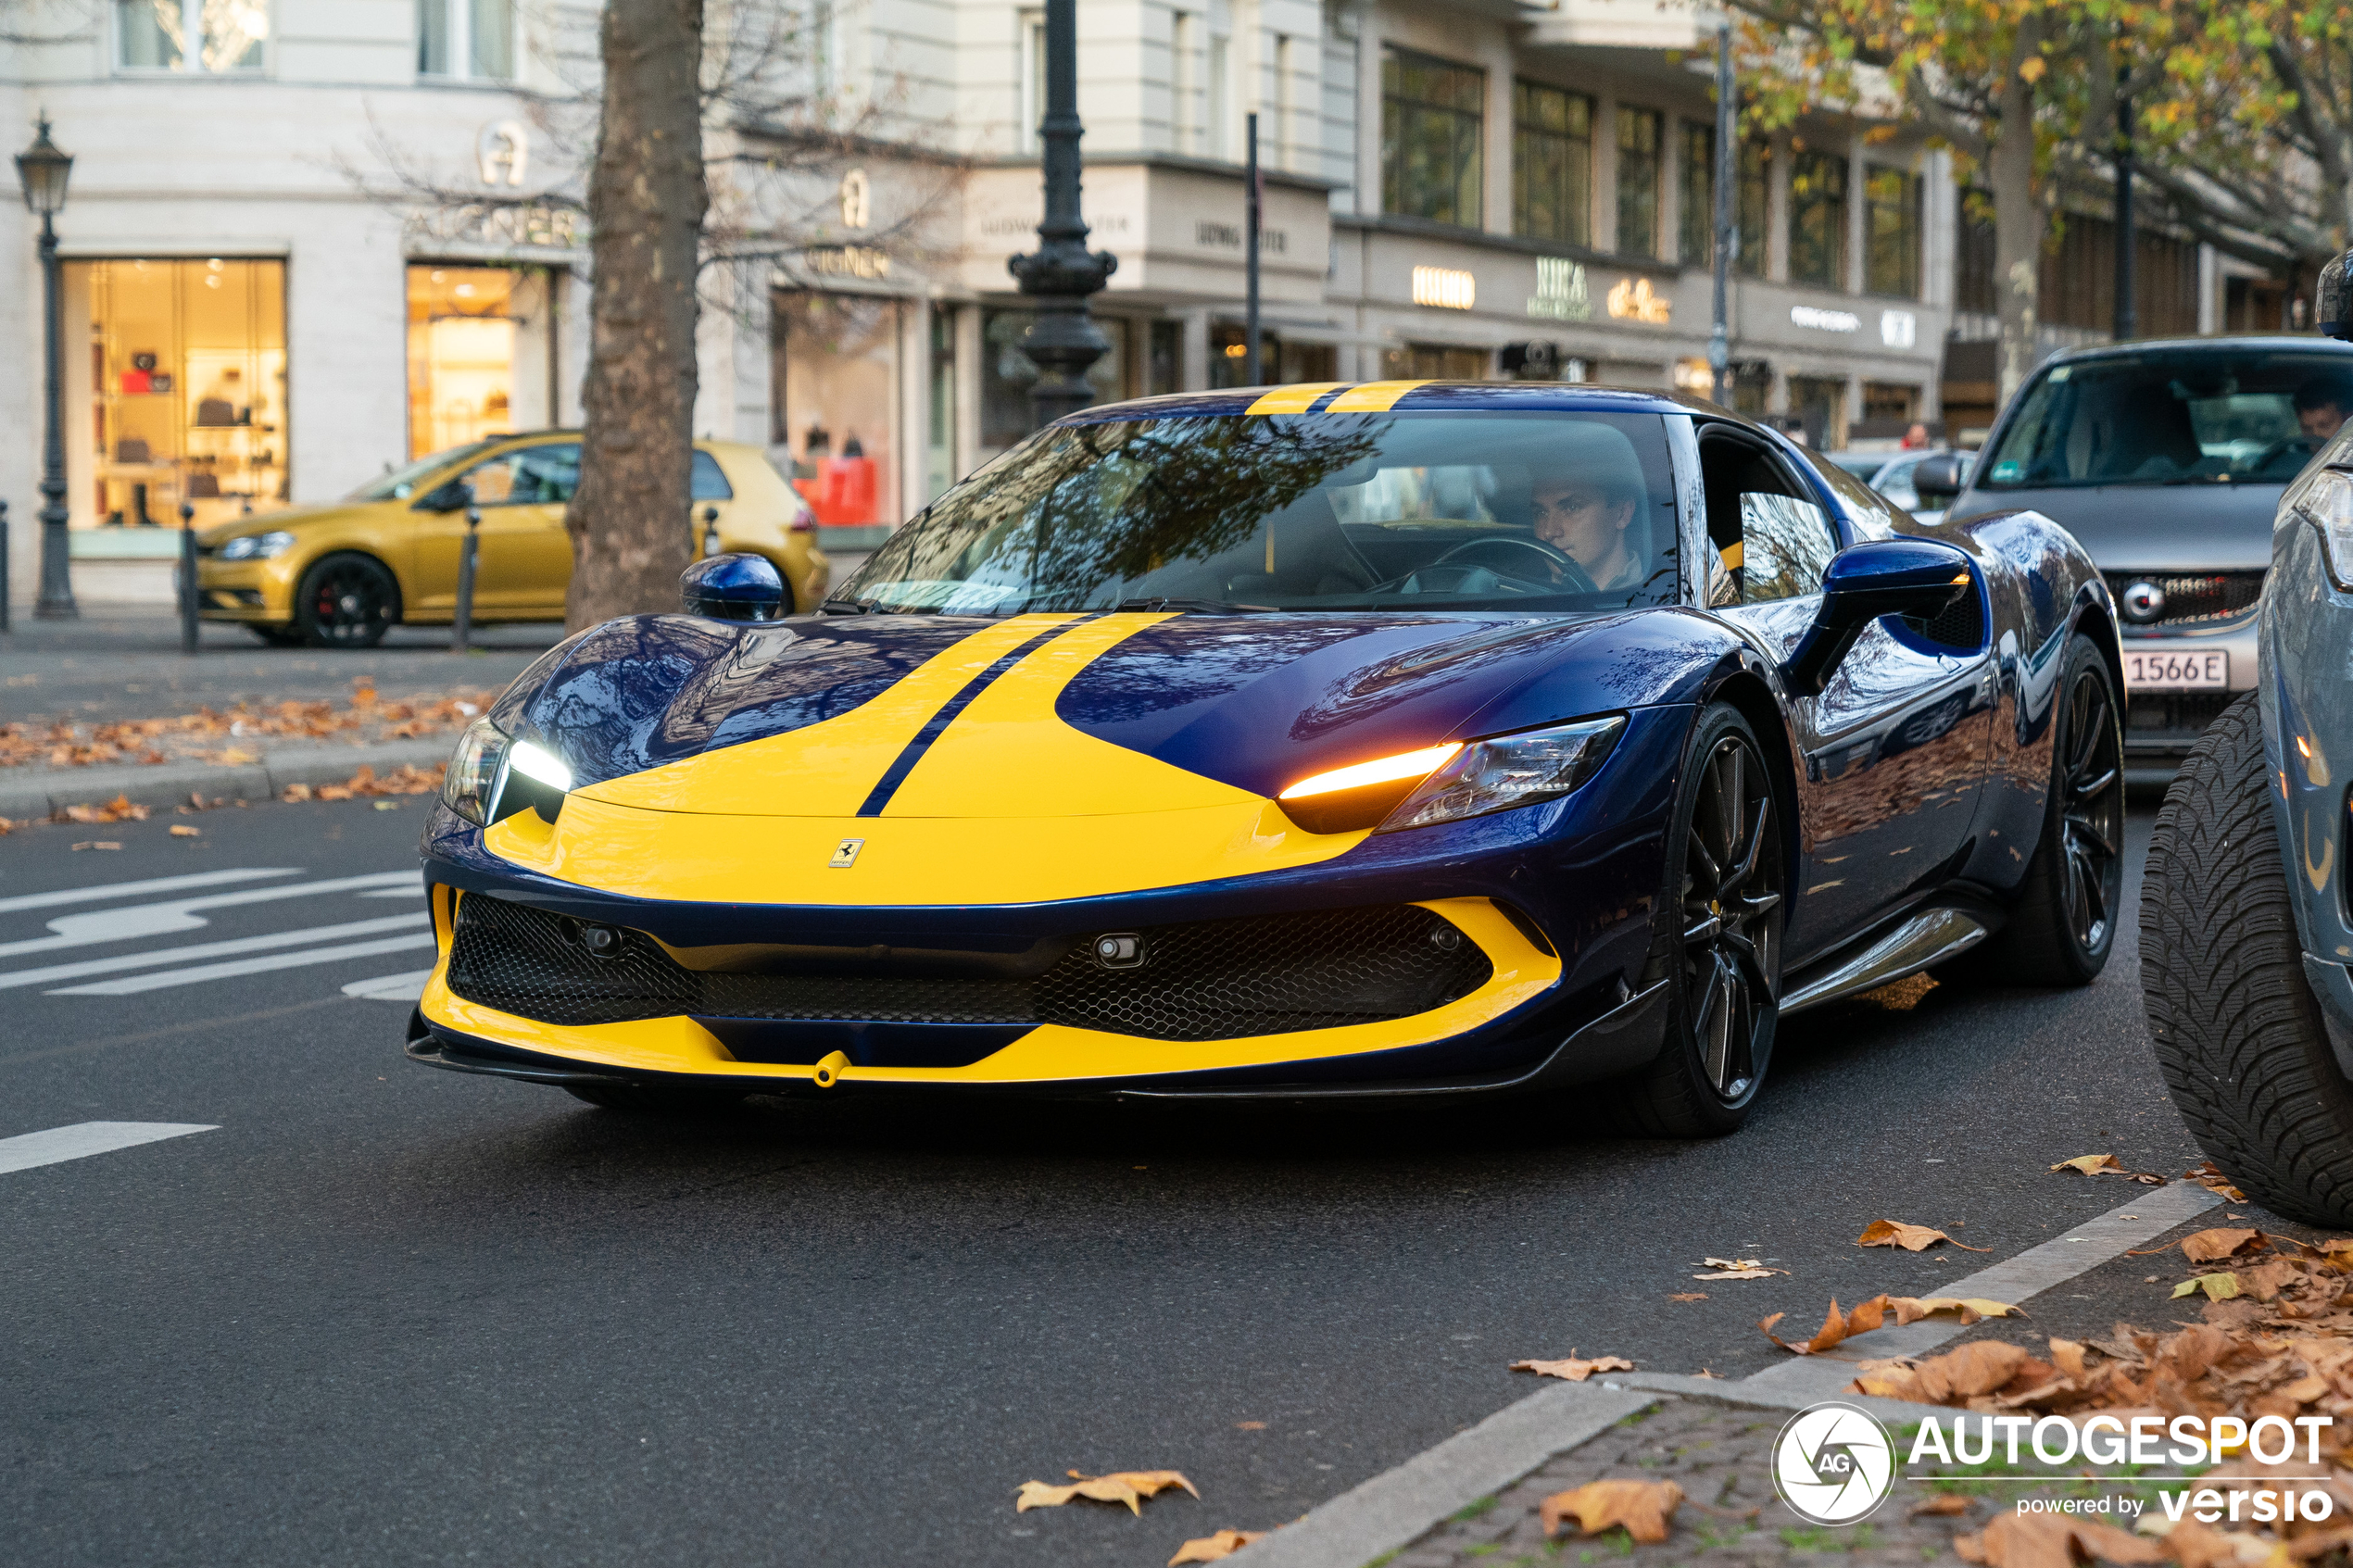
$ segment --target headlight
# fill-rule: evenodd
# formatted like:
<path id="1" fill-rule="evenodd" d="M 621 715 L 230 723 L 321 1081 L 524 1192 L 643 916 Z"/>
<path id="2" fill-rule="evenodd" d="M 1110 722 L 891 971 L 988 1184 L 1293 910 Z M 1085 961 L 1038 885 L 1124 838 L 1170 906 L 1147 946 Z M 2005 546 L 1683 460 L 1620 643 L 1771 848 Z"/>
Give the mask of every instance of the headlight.
<path id="1" fill-rule="evenodd" d="M 2288 506 L 2317 527 L 2322 537 L 2328 573 L 2338 589 L 2353 591 L 2353 473 L 2324 468 L 2312 470 L 2290 489 L 2285 499 Z"/>
<path id="2" fill-rule="evenodd" d="M 509 738 L 486 717 L 476 720 L 462 734 L 447 767 L 441 797 L 453 810 L 475 823 L 486 825 L 492 819 L 497 803 L 498 786 L 509 751 Z"/>
<path id="3" fill-rule="evenodd" d="M 272 531 L 258 535 L 245 535 L 233 538 L 220 548 L 218 558 L 224 560 L 238 560 L 253 558 L 271 558 L 284 553 L 293 547 L 296 542 L 295 535 L 287 531 Z"/>
<path id="4" fill-rule="evenodd" d="M 1481 741 L 1468 746 L 1444 767 L 1430 775 L 1381 822 L 1377 832 L 1390 832 L 1463 819 L 1554 798 L 1573 792 L 1596 772 L 1627 726 L 1624 716 L 1611 716 Z"/>
<path id="5" fill-rule="evenodd" d="M 1336 833 L 1371 828 L 1386 833 L 1483 814 L 1567 795 L 1586 782 L 1605 759 L 1627 722 L 1620 715 L 1469 743 L 1448 743 L 1309 776 L 1282 790 L 1277 800 L 1291 820 L 1312 833 Z"/>

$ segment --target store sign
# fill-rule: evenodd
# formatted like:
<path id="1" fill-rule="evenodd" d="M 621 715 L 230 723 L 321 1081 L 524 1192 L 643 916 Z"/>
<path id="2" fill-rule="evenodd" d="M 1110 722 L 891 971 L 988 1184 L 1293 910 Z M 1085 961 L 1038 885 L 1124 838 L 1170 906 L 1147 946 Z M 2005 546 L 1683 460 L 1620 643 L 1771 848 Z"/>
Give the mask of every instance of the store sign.
<path id="1" fill-rule="evenodd" d="M 1806 306 L 1793 306 L 1790 311 L 1790 319 L 1794 325 L 1816 330 L 1843 333 L 1856 332 L 1860 326 L 1860 319 L 1852 312 L 1824 309 Z"/>
<path id="2" fill-rule="evenodd" d="M 1917 336 L 1917 320 L 1914 312 L 1899 309 L 1885 309 L 1881 313 L 1881 333 L 1883 345 L 1892 348 L 1909 349 L 1915 346 Z"/>
<path id="3" fill-rule="evenodd" d="M 527 130 L 519 120 L 508 119 L 484 124 L 477 133 L 476 149 L 477 167 L 481 183 L 489 186 L 521 187 L 527 177 L 529 146 Z"/>
<path id="4" fill-rule="evenodd" d="M 537 201 L 506 204 L 465 204 L 412 214 L 408 228 L 415 237 L 446 243 L 504 247 L 572 248 L 580 241 L 581 213 Z"/>
<path id="5" fill-rule="evenodd" d="M 863 169 L 853 169 L 844 174 L 839 184 L 838 200 L 841 222 L 849 230 L 864 230 L 871 226 L 871 194 L 868 176 Z"/>
<path id="6" fill-rule="evenodd" d="M 1529 316 L 1573 321 L 1589 320 L 1593 313 L 1585 269 L 1579 264 L 1565 258 L 1541 257 L 1537 258 L 1537 292 L 1527 300 L 1526 310 Z"/>
<path id="7" fill-rule="evenodd" d="M 1672 302 L 1667 297 L 1656 294 L 1647 277 L 1623 280 L 1610 290 L 1606 297 L 1606 311 L 1611 318 L 1660 325 L 1669 324 Z"/>
<path id="8" fill-rule="evenodd" d="M 1476 280 L 1472 273 L 1461 270 L 1416 266 L 1411 271 L 1411 299 L 1415 305 L 1466 310 L 1473 308 L 1476 301 Z"/>
<path id="9" fill-rule="evenodd" d="M 1244 245 L 1244 228 L 1240 225 L 1202 220 L 1195 222 L 1197 245 L 1239 251 Z M 1261 228 L 1258 245 L 1262 254 L 1288 254 L 1288 231 Z"/>
<path id="10" fill-rule="evenodd" d="M 886 253 L 873 247 L 844 245 L 812 248 L 802 252 L 803 262 L 811 272 L 822 275 L 840 276 L 868 281 L 881 281 L 888 278 L 891 269 L 891 257 Z"/>

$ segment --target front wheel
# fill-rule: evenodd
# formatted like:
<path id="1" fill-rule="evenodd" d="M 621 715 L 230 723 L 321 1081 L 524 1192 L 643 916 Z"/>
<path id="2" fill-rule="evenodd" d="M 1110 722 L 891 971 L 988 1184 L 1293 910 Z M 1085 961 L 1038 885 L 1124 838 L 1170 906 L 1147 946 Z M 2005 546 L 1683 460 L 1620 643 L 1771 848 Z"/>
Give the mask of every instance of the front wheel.
<path id="1" fill-rule="evenodd" d="M 2335 1060 L 2320 1005 L 2305 974 L 2272 801 L 2257 697 L 2250 692 L 2212 721 L 2168 792 L 2148 851 L 2141 908 L 2141 972 L 2147 1025 L 2170 1095 L 2199 1145 L 2233 1181 L 2274 1212 L 2328 1226 L 2353 1224 L 2353 1092 Z"/>
<path id="2" fill-rule="evenodd" d="M 308 646 L 365 648 L 377 645 L 400 614 L 399 586 L 390 571 L 375 558 L 354 551 L 325 556 L 304 573 L 295 599 L 296 624 Z"/>
<path id="3" fill-rule="evenodd" d="M 1660 901 L 1651 971 L 1671 980 L 1667 1041 L 1653 1063 L 1617 1085 L 1618 1119 L 1629 1132 L 1650 1136 L 1705 1137 L 1727 1135 L 1743 1124 L 1766 1074 L 1777 1025 L 1787 854 L 1764 752 L 1747 721 L 1730 704 L 1717 704 L 1703 713 L 1690 743 L 1669 834 L 1667 877 Z"/>

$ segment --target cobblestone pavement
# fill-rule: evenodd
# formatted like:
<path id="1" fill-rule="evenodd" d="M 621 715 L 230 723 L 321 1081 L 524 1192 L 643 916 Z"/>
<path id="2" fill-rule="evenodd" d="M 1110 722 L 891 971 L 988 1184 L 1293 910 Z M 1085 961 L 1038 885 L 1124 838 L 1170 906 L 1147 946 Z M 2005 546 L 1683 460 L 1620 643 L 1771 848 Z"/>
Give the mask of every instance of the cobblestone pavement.
<path id="1" fill-rule="evenodd" d="M 1957 1561 L 1953 1537 L 1978 1532 L 2019 1498 L 2058 1494 L 2048 1481 L 2006 1480 L 1982 1466 L 1953 1470 L 1945 1480 L 1896 1482 L 1892 1495 L 1869 1519 L 1836 1529 L 1808 1525 L 1774 1496 L 1768 1453 L 1790 1411 L 1720 1404 L 1707 1399 L 1668 1399 L 1561 1455 L 1505 1491 L 1470 1506 L 1381 1563 L 1383 1568 L 1551 1568 L 1560 1565 L 1672 1562 L 1886 1565 Z M 1637 1547 L 1619 1527 L 1585 1538 L 1571 1520 L 1548 1542 L 1537 1512 L 1543 1498 L 1596 1480 L 1634 1478 L 1674 1481 L 1686 1493 L 1667 1542 Z M 2153 1496 L 2146 1484 L 2083 1480 L 2070 1496 Z M 1968 1512 L 1957 1516 L 1917 1513 L 1931 1498 L 1964 1497 Z M 2110 1511 L 2089 1517 L 2131 1529 L 2132 1515 Z"/>

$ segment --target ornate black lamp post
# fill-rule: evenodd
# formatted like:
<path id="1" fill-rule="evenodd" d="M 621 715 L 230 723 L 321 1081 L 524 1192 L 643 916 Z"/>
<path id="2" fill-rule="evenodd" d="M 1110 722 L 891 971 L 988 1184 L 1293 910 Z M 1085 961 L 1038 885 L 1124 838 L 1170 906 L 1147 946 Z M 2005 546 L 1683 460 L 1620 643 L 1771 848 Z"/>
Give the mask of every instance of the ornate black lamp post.
<path id="1" fill-rule="evenodd" d="M 1023 349 L 1041 372 L 1030 394 L 1038 425 L 1042 426 L 1094 401 L 1086 371 L 1110 346 L 1090 316 L 1087 297 L 1102 289 L 1117 264 L 1114 256 L 1086 249 L 1087 226 L 1081 219 L 1079 143 L 1083 131 L 1076 105 L 1076 0 L 1046 0 L 1045 21 L 1047 105 L 1040 125 L 1045 202 L 1038 251 L 1008 259 L 1021 292 L 1036 299 L 1038 317 L 1022 340 Z"/>
<path id="2" fill-rule="evenodd" d="M 72 158 L 52 143 L 48 120 L 42 119 L 35 144 L 15 158 L 27 207 L 42 219 L 39 251 L 44 281 L 44 470 L 40 490 L 45 501 L 38 515 L 43 526 L 40 587 L 34 614 L 42 619 L 70 619 L 78 616 L 69 579 L 67 493 L 60 413 L 61 333 L 60 270 L 53 219 L 64 205 Z"/>

